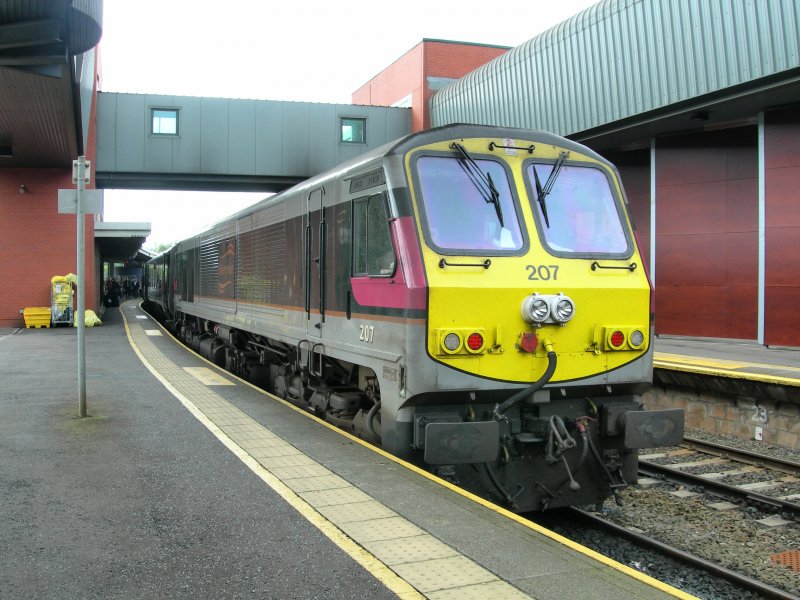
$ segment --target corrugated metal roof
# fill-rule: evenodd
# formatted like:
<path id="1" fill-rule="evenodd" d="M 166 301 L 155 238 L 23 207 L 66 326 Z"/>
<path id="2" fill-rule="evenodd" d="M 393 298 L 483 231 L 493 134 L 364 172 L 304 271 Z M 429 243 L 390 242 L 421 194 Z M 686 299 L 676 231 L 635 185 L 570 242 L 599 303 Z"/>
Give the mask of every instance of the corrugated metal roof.
<path id="1" fill-rule="evenodd" d="M 435 126 L 458 121 L 546 129 L 562 135 L 571 135 L 664 107 L 789 71 L 800 67 L 800 2 L 796 0 L 604 0 L 514 49 L 438 92 L 431 100 L 431 120 Z"/>

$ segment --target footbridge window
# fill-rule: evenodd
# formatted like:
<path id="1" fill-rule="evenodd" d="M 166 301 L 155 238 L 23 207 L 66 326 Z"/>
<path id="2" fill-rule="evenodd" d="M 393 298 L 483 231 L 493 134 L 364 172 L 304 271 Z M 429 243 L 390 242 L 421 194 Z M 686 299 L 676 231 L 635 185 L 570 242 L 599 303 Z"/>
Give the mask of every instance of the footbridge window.
<path id="1" fill-rule="evenodd" d="M 341 142 L 346 143 L 366 143 L 366 118 L 359 118 L 341 117 Z"/>
<path id="2" fill-rule="evenodd" d="M 178 136 L 178 109 L 156 108 L 151 108 L 151 134 L 158 135 L 165 135 Z"/>

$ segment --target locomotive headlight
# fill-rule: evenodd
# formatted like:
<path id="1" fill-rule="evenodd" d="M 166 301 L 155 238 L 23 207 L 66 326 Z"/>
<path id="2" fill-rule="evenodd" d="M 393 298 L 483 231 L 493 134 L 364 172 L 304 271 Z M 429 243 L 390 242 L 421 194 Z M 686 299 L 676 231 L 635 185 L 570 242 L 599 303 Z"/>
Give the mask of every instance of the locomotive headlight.
<path id="1" fill-rule="evenodd" d="M 462 342 L 461 338 L 457 333 L 451 332 L 446 335 L 442 341 L 442 343 L 445 349 L 450 352 L 455 352 L 460 349 Z"/>
<path id="2" fill-rule="evenodd" d="M 630 332 L 629 336 L 628 341 L 632 348 L 637 349 L 641 348 L 644 342 L 644 335 L 642 331 L 638 329 L 635 329 Z"/>
<path id="3" fill-rule="evenodd" d="M 522 316 L 527 322 L 535 324 L 545 322 L 550 315 L 550 307 L 546 299 L 536 294 L 532 294 L 524 299 L 522 305 Z"/>
<path id="4" fill-rule="evenodd" d="M 575 310 L 574 302 L 568 297 L 560 294 L 554 298 L 552 304 L 552 315 L 555 320 L 560 323 L 566 323 L 573 318 Z"/>

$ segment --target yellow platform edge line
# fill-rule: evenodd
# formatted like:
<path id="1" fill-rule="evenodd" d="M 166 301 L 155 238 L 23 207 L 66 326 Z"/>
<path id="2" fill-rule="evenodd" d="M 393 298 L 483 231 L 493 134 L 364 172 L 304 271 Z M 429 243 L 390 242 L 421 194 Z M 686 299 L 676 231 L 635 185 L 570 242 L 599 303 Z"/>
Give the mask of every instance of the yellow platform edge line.
<path id="1" fill-rule="evenodd" d="M 350 538 L 330 521 L 323 516 L 278 479 L 269 472 L 216 425 L 190 400 L 178 390 L 156 370 L 142 354 L 133 338 L 123 312 L 123 320 L 127 337 L 132 348 L 142 363 L 161 384 L 184 405 L 186 409 L 255 474 L 330 540 L 390 590 L 404 600 L 424 599 L 425 597 L 382 562 Z"/>
<path id="2" fill-rule="evenodd" d="M 706 357 L 697 356 L 673 353 L 661 352 L 656 351 L 653 358 L 674 362 L 694 364 L 701 364 L 726 368 L 745 368 L 749 367 L 792 371 L 800 373 L 800 367 L 794 367 L 769 363 L 765 363 Z"/>
<path id="3" fill-rule="evenodd" d="M 249 382 L 223 369 L 185 346 L 157 321 L 155 321 L 170 338 L 205 363 L 258 392 L 333 431 L 399 465 L 443 487 L 514 521 L 519 524 L 620 572 L 676 598 L 683 600 L 700 600 L 699 598 L 678 589 L 580 544 L 533 522 L 529 521 L 510 511 L 483 498 L 456 486 L 417 466 L 366 442 L 275 395 L 271 394 Z"/>
<path id="4" fill-rule="evenodd" d="M 654 367 L 668 370 L 689 372 L 698 374 L 753 381 L 786 385 L 795 387 L 800 386 L 800 378 L 795 378 L 733 370 L 725 367 L 731 364 L 724 365 L 718 362 L 708 361 L 682 356 L 675 360 L 660 358 L 657 352 L 652 363 Z M 764 365 L 765 368 L 772 368 L 782 370 L 792 370 L 790 367 L 783 368 L 772 365 Z M 747 366 L 747 362 L 741 364 Z"/>

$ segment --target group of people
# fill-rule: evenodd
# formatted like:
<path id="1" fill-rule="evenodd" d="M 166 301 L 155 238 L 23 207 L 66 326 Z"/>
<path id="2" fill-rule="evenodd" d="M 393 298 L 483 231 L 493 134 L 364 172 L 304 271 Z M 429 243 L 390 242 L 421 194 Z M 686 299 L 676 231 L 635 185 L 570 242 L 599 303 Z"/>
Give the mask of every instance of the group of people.
<path id="1" fill-rule="evenodd" d="M 107 279 L 104 288 L 104 305 L 107 307 L 118 307 L 121 299 L 138 298 L 140 293 L 140 284 L 136 277 L 122 276 L 124 277 L 115 276 L 117 277 Z"/>

